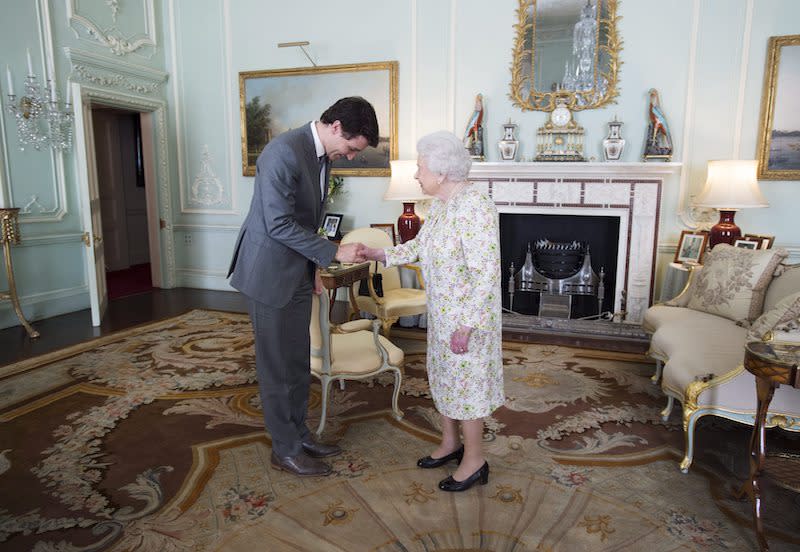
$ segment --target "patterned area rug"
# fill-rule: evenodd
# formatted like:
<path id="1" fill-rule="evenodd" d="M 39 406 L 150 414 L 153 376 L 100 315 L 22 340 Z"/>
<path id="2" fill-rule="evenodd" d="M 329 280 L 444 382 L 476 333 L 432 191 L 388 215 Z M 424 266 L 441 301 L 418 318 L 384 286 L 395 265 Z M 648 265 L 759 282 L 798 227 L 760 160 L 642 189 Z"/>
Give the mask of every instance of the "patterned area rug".
<path id="1" fill-rule="evenodd" d="M 690 475 L 679 474 L 676 461 L 682 441 L 678 418 L 661 421 L 662 394 L 648 381 L 653 367 L 636 357 L 547 346 L 508 344 L 504 347 L 507 402 L 487 423 L 486 449 L 491 468 L 490 484 L 461 494 L 440 493 L 435 483 L 448 474 L 447 468 L 420 470 L 413 465 L 436 441 L 438 418 L 430 399 L 424 371 L 424 341 L 397 341 L 408 352 L 401 404 L 406 416 L 399 422 L 390 417 L 390 380 L 349 384 L 333 394 L 325 440 L 340 442 L 346 453 L 333 459 L 333 477 L 304 479 L 269 469 L 269 437 L 264 433 L 253 369 L 252 333 L 246 315 L 196 310 L 181 316 L 119 333 L 0 369 L 0 549 L 45 552 L 112 550 L 129 551 L 252 550 L 256 544 L 270 550 L 407 551 L 504 550 L 750 550 L 754 545 L 747 502 L 731 498 L 725 467 L 734 469 L 724 446 L 739 446 L 743 431 L 712 424 L 705 430 L 714 452 L 707 460 L 699 457 Z M 795 499 L 787 493 L 772 499 L 781 510 L 768 512 L 773 550 L 789 550 L 798 544 L 798 515 L 785 513 Z M 319 386 L 313 385 L 308 424 L 315 429 L 320 410 Z"/>

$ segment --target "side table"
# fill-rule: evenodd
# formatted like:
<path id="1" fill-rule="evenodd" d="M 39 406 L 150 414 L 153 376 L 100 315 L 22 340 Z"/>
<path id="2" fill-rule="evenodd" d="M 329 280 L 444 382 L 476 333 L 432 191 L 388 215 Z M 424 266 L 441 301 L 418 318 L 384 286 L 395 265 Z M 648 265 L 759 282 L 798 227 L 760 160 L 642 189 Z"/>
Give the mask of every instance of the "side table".
<path id="1" fill-rule="evenodd" d="M 358 307 L 353 290 L 353 284 L 369 277 L 369 262 L 364 263 L 350 264 L 332 265 L 321 270 L 321 277 L 323 285 L 329 290 L 329 318 L 332 312 L 336 296 L 336 290 L 340 287 L 348 287 L 348 292 L 351 306 L 354 312 L 358 313 Z"/>
<path id="2" fill-rule="evenodd" d="M 792 454 L 765 455 L 765 429 L 767 413 L 776 388 L 782 385 L 789 385 L 795 388 L 800 388 L 800 344 L 784 344 L 775 342 L 755 341 L 745 345 L 744 367 L 756 377 L 757 407 L 753 431 L 750 442 L 750 485 L 752 493 L 754 525 L 761 552 L 770 550 L 763 532 L 761 491 L 759 479 L 764 471 L 779 479 L 783 486 L 800 492 L 800 455 Z"/>
<path id="3" fill-rule="evenodd" d="M 681 263 L 672 262 L 667 266 L 663 282 L 662 283 L 659 298 L 659 302 L 665 302 L 674 298 L 683 290 L 689 277 L 692 268 Z"/>
<path id="4" fill-rule="evenodd" d="M 39 332 L 32 327 L 23 314 L 18 297 L 13 269 L 11 253 L 11 245 L 18 245 L 20 242 L 20 236 L 18 224 L 18 216 L 19 208 L 0 208 L 0 243 L 2 243 L 5 266 L 8 283 L 8 291 L 0 291 L 0 300 L 5 299 L 10 300 L 17 317 L 26 330 L 30 338 L 37 338 L 40 336 Z"/>

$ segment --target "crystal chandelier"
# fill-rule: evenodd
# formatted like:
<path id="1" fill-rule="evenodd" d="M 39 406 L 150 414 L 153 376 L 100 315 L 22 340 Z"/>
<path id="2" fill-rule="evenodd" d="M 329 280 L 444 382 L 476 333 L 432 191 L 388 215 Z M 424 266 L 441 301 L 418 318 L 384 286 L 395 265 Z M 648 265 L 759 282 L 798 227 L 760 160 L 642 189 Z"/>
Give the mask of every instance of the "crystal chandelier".
<path id="1" fill-rule="evenodd" d="M 8 86 L 8 102 L 7 111 L 15 118 L 20 146 L 23 152 L 28 145 L 39 151 L 43 145 L 48 145 L 54 150 L 59 151 L 70 150 L 72 143 L 72 127 L 73 117 L 70 99 L 70 91 L 68 87 L 66 100 L 62 105 L 54 80 L 48 78 L 43 91 L 32 68 L 31 58 L 28 52 L 28 73 L 24 85 L 24 93 L 17 102 L 10 68 L 6 66 Z"/>

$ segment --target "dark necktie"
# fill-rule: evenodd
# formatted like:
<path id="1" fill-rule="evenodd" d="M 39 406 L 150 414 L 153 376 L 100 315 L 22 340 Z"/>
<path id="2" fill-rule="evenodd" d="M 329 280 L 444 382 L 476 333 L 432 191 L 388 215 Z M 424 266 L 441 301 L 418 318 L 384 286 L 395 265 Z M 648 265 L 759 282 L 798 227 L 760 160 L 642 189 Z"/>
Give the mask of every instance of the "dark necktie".
<path id="1" fill-rule="evenodd" d="M 328 158 L 326 154 L 324 154 L 318 158 L 321 180 L 324 179 L 326 172 L 326 165 Z M 327 194 L 327 182 L 323 182 L 321 189 L 321 193 L 322 201 L 324 202 L 326 198 Z"/>

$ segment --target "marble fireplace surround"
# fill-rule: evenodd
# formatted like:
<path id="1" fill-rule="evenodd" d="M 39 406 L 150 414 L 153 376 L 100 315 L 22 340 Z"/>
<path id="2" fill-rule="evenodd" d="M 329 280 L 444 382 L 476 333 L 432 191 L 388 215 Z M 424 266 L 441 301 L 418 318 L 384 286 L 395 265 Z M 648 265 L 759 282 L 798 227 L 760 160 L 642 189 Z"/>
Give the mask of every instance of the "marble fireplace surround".
<path id="1" fill-rule="evenodd" d="M 639 323 L 652 300 L 658 235 L 661 193 L 664 179 L 680 171 L 681 163 L 605 163 L 601 162 L 571 163 L 543 162 L 536 163 L 496 162 L 475 162 L 468 178 L 492 198 L 500 213 L 600 216 L 618 217 L 620 221 L 614 312 L 622 310 L 624 292 L 627 315 L 626 322 Z M 505 281 L 507 267 L 503 267 Z"/>

